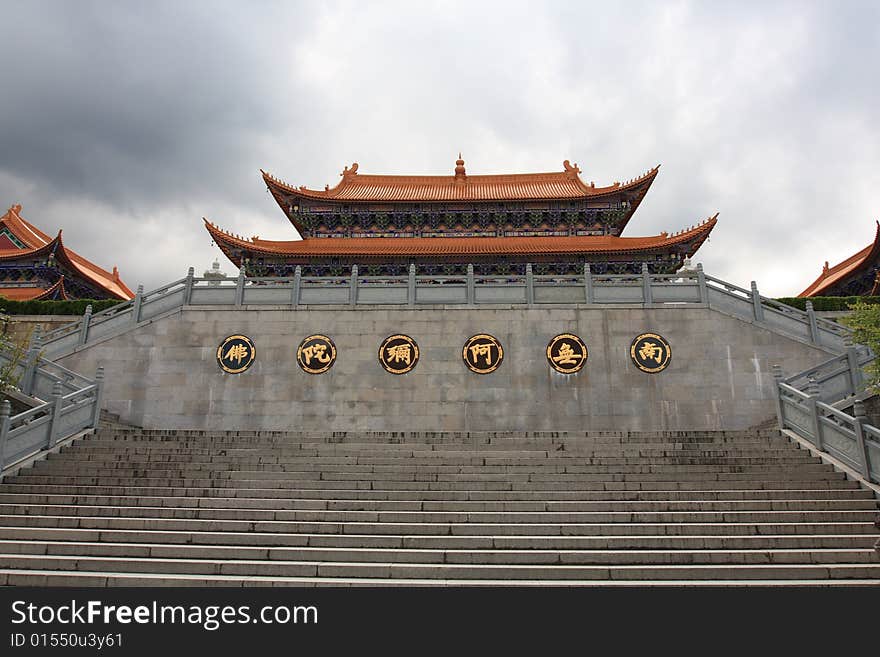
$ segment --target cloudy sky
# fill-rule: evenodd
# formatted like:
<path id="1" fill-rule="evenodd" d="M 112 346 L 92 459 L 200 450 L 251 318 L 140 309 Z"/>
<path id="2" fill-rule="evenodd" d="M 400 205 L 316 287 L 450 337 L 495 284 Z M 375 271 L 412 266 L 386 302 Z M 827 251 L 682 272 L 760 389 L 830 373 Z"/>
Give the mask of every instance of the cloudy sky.
<path id="1" fill-rule="evenodd" d="M 22 203 L 24 216 L 50 234 L 63 227 L 66 244 L 108 269 L 116 263 L 129 286 L 155 287 L 184 275 L 190 264 L 201 273 L 219 256 L 225 270 L 234 273 L 201 225 L 203 216 L 236 233 L 291 240 L 296 234 L 261 182 L 260 167 L 294 184 L 320 188 L 335 184 L 343 167 L 357 160 L 363 173 L 451 174 L 460 150 L 470 173 L 560 171 L 564 158 L 580 164 L 583 179 L 600 185 L 635 177 L 660 162 L 661 173 L 624 234 L 632 236 L 679 230 L 719 212 L 719 225 L 697 256 L 709 273 L 746 287 L 754 278 L 765 295 L 795 295 L 817 276 L 825 259 L 834 264 L 871 242 L 880 212 L 880 2 L 827 2 L 363 2 L 52 2 L 3 0 L 4 54 L 0 61 L 0 204 Z"/>

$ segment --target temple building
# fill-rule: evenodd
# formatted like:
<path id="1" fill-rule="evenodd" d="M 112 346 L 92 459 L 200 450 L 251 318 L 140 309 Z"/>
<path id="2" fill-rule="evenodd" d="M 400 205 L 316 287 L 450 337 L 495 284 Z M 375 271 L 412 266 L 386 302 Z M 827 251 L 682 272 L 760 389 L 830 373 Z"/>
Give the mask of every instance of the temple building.
<path id="1" fill-rule="evenodd" d="M 52 238 L 21 217 L 21 205 L 13 205 L 0 219 L 0 296 L 13 300 L 119 299 L 126 300 L 134 296 L 130 289 L 122 282 L 116 267 L 109 273 L 65 246 L 62 240 L 62 231 Z"/>
<path id="2" fill-rule="evenodd" d="M 874 296 L 880 293 L 880 221 L 878 221 L 873 242 L 848 258 L 832 267 L 826 261 L 818 278 L 806 289 L 797 296 L 802 297 L 831 296 Z"/>
<path id="3" fill-rule="evenodd" d="M 717 215 L 678 233 L 639 237 L 620 236 L 659 172 L 659 166 L 628 182 L 602 186 L 580 180 L 580 169 L 566 160 L 560 172 L 521 174 L 468 175 L 460 155 L 452 176 L 376 175 L 359 173 L 357 163 L 343 170 L 339 184 L 320 190 L 292 186 L 263 171 L 264 183 L 302 239 L 286 242 L 236 236 L 205 220 L 207 230 L 226 256 L 251 276 L 290 276 L 298 265 L 305 276 L 341 275 L 356 264 L 367 275 L 404 275 L 413 263 L 420 273 L 459 275 L 472 263 L 477 274 L 521 274 L 529 262 L 537 274 L 581 273 L 586 262 L 596 274 L 637 273 L 645 262 L 652 273 L 674 273 L 706 240 L 717 221 Z"/>

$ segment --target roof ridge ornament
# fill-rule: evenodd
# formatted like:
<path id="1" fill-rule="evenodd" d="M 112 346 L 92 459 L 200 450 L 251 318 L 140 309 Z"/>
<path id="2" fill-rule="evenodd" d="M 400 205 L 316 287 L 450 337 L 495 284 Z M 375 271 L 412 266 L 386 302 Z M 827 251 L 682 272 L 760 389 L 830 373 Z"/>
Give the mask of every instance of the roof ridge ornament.
<path id="1" fill-rule="evenodd" d="M 345 166 L 343 171 L 339 174 L 345 181 L 357 174 L 358 168 L 359 166 L 357 162 L 354 162 L 351 167 Z"/>
<path id="2" fill-rule="evenodd" d="M 458 158 L 456 161 L 455 174 L 455 178 L 456 182 L 465 182 L 466 178 L 465 162 L 462 158 L 461 152 L 459 152 Z"/>
<path id="3" fill-rule="evenodd" d="M 572 165 L 568 159 L 563 161 L 564 171 L 569 179 L 576 179 L 578 175 L 581 171 L 577 164 Z"/>

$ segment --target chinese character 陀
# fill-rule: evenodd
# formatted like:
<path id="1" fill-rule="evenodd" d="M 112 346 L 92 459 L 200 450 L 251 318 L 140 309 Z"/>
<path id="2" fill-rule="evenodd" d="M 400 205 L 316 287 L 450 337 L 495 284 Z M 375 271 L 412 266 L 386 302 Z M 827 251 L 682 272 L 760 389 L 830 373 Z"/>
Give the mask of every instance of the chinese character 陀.
<path id="1" fill-rule="evenodd" d="M 248 347 L 242 344 L 238 343 L 231 346 L 223 357 L 223 360 L 236 362 L 236 364 L 240 365 L 243 359 L 247 357 L 249 352 Z"/>
<path id="2" fill-rule="evenodd" d="M 566 342 L 563 342 L 558 351 L 558 355 L 553 357 L 553 361 L 559 364 L 566 365 L 573 365 L 577 363 L 577 359 L 583 358 L 583 354 L 575 353 L 571 345 Z"/>
<path id="3" fill-rule="evenodd" d="M 411 347 L 407 344 L 402 344 L 400 345 L 395 345 L 387 348 L 387 356 L 388 360 L 394 363 L 404 361 L 408 366 L 411 362 Z"/>
<path id="4" fill-rule="evenodd" d="M 639 355 L 644 361 L 653 358 L 658 364 L 662 361 L 663 349 L 658 344 L 646 341 L 639 350 Z"/>
<path id="5" fill-rule="evenodd" d="M 310 365 L 313 358 L 323 365 L 330 361 L 330 354 L 326 353 L 327 348 L 326 344 L 317 343 L 303 349 L 303 355 L 305 358 L 306 365 Z"/>
<path id="6" fill-rule="evenodd" d="M 487 365 L 492 365 L 491 356 L 491 350 L 492 344 L 488 343 L 475 345 L 470 347 L 472 354 L 472 358 L 475 364 L 480 356 L 484 356 Z"/>

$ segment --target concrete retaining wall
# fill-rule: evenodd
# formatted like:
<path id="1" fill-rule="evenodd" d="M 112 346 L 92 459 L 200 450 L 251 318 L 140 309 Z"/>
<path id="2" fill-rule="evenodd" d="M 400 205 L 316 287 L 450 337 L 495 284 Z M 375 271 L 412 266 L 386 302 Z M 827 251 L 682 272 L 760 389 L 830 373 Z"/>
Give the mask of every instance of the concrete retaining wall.
<path id="1" fill-rule="evenodd" d="M 688 429 L 743 429 L 775 415 L 771 364 L 778 363 L 790 374 L 829 358 L 824 351 L 704 307 L 641 308 L 582 306 L 528 308 L 524 307 L 321 307 L 297 309 L 184 308 L 181 312 L 82 349 L 58 362 L 76 371 L 93 372 L 98 364 L 106 368 L 105 408 L 144 427 L 226 429 L 465 431 L 515 430 Z M 564 331 L 579 334 L 591 352 L 582 372 L 566 376 L 550 370 L 544 352 L 551 337 Z M 633 367 L 628 350 L 632 339 L 641 332 L 658 332 L 670 342 L 674 354 L 670 366 L 659 374 L 646 374 Z M 407 333 L 418 342 L 422 357 L 413 372 L 398 376 L 385 372 L 376 360 L 380 342 L 392 333 Z M 496 372 L 482 376 L 468 371 L 460 358 L 464 340 L 476 333 L 491 333 L 502 342 L 506 357 Z M 333 338 L 339 359 L 326 374 L 308 375 L 297 366 L 294 353 L 302 338 L 317 332 Z M 215 361 L 217 346 L 227 335 L 245 333 L 257 343 L 257 361 L 242 375 L 223 374 Z"/>

